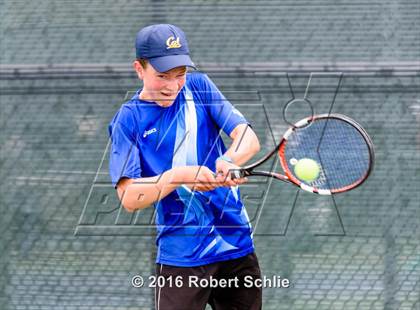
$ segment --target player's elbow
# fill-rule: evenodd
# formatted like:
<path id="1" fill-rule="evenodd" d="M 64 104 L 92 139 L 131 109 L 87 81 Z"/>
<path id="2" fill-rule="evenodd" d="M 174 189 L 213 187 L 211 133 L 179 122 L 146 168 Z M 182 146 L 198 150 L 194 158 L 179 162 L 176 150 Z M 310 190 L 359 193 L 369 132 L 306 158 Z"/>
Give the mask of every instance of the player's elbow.
<path id="1" fill-rule="evenodd" d="M 134 206 L 129 203 L 121 201 L 121 204 L 126 211 L 130 213 L 132 213 L 136 211 L 137 210 Z"/>
<path id="2" fill-rule="evenodd" d="M 133 203 L 129 200 L 127 196 L 124 194 L 126 194 L 125 190 L 122 194 L 119 190 L 118 195 L 120 202 L 121 206 L 128 212 L 132 213 L 132 212 L 136 211 L 136 208 L 135 208 Z"/>
<path id="3" fill-rule="evenodd" d="M 150 206 L 151 204 L 148 202 L 141 199 L 136 199 L 130 194 L 131 195 L 126 195 L 120 199 L 121 204 L 127 212 L 131 213 L 136 211 L 144 209 Z"/>
<path id="4" fill-rule="evenodd" d="M 121 204 L 126 211 L 130 213 L 143 209 L 149 206 L 149 204 L 143 202 L 133 198 L 130 192 L 128 195 L 120 196 L 120 200 Z"/>
<path id="5" fill-rule="evenodd" d="M 131 213 L 132 212 L 136 211 L 138 209 L 138 205 L 137 207 L 134 200 L 133 202 L 131 198 L 130 200 L 130 194 L 128 190 L 129 186 L 133 183 L 134 180 L 125 178 L 122 178 L 117 185 L 117 193 L 121 204 L 126 211 Z"/>
<path id="6" fill-rule="evenodd" d="M 130 213 L 143 209 L 149 206 L 149 204 L 143 203 L 137 200 L 131 200 L 126 196 L 121 199 L 120 197 L 120 200 L 121 204 L 126 211 Z"/>

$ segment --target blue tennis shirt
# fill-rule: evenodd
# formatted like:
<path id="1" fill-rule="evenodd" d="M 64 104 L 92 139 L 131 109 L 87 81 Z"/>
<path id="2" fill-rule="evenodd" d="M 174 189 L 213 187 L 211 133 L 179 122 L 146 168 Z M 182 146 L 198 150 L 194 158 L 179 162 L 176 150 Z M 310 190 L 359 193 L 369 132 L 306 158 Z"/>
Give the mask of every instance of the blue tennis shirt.
<path id="1" fill-rule="evenodd" d="M 220 135 L 221 128 L 228 136 L 236 126 L 248 122 L 239 111 L 230 104 L 207 76 L 200 73 L 188 73 L 185 85 L 172 105 L 168 107 L 162 107 L 153 102 L 139 100 L 140 89 L 131 100 L 122 105 L 109 125 L 109 132 L 112 142 L 110 154 L 110 175 L 114 187 L 122 177 L 135 178 L 156 176 L 174 167 L 203 165 L 215 172 L 215 160 L 225 152 L 226 148 Z M 156 241 L 158 249 L 156 263 L 178 266 L 197 266 L 244 256 L 254 251 L 251 227 L 247 213 L 241 200 L 238 187 L 227 188 L 221 187 L 208 192 L 192 191 L 183 184 L 163 199 L 155 203 L 157 235 Z"/>

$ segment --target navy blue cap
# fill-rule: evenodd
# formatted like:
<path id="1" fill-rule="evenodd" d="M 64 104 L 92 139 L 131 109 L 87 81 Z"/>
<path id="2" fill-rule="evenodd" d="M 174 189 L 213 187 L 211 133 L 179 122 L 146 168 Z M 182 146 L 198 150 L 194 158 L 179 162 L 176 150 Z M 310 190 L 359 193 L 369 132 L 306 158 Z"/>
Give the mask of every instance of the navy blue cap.
<path id="1" fill-rule="evenodd" d="M 136 57 L 147 59 L 157 72 L 165 72 L 179 66 L 188 66 L 195 69 L 195 65 L 190 58 L 188 46 L 185 34 L 181 29 L 173 25 L 167 24 L 158 24 L 144 27 L 137 33 L 135 45 L 136 49 Z"/>

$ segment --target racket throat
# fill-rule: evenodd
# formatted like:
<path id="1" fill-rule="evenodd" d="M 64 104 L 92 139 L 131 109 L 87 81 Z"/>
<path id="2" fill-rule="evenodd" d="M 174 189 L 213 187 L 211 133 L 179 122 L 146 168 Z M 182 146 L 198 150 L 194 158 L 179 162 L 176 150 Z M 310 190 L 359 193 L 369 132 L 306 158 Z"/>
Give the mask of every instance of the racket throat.
<path id="1" fill-rule="evenodd" d="M 277 173 L 266 171 L 245 171 L 246 175 L 244 176 L 258 176 L 271 177 L 281 181 L 288 182 L 290 182 L 290 180 L 287 176 Z"/>

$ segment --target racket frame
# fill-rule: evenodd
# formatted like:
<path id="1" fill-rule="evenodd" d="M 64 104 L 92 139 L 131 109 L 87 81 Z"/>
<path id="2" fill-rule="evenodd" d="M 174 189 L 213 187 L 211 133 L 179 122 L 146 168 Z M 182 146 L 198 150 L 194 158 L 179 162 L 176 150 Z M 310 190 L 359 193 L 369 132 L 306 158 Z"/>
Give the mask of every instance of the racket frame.
<path id="1" fill-rule="evenodd" d="M 296 123 L 285 132 L 281 140 L 273 150 L 256 162 L 241 169 L 234 171 L 234 177 L 262 176 L 274 178 L 281 181 L 291 183 L 306 191 L 322 195 L 330 195 L 345 192 L 360 186 L 369 176 L 374 166 L 374 146 L 369 136 L 363 127 L 352 119 L 342 114 L 321 114 L 305 118 Z M 331 190 L 320 189 L 308 185 L 296 178 L 289 170 L 284 154 L 287 143 L 288 137 L 296 130 L 303 127 L 309 126 L 311 122 L 318 120 L 319 119 L 338 119 L 346 122 L 355 128 L 361 135 L 367 145 L 369 153 L 369 166 L 364 176 L 354 183 L 342 188 Z M 280 159 L 280 163 L 285 174 L 266 171 L 259 171 L 254 169 L 270 159 L 275 153 L 278 153 Z"/>

